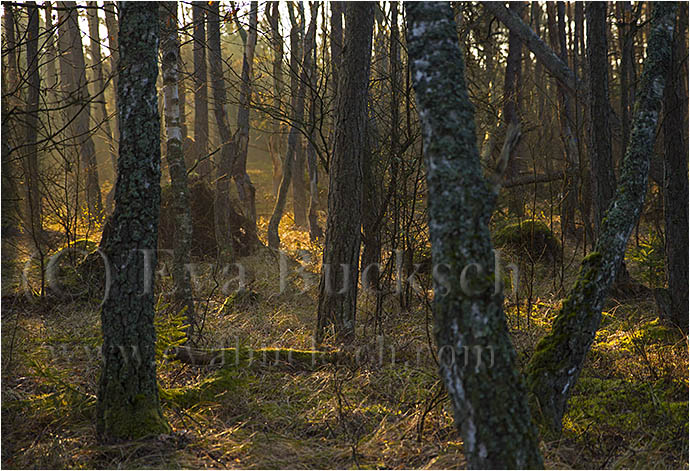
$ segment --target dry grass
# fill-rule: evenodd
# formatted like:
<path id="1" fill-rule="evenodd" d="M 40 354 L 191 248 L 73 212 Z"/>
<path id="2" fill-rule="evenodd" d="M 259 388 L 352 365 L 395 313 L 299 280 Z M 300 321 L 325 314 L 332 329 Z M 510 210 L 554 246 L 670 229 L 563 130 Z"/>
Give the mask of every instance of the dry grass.
<path id="1" fill-rule="evenodd" d="M 6 291 L 2 301 L 2 466 L 16 468 L 405 468 L 441 469 L 464 467 L 461 440 L 455 430 L 448 400 L 439 383 L 429 343 L 430 315 L 420 293 L 404 312 L 395 296 L 386 297 L 380 323 L 385 336 L 374 338 L 374 297 L 365 293 L 360 298 L 357 348 L 366 353 L 358 364 L 324 365 L 309 371 L 257 362 L 245 368 L 220 370 L 196 368 L 160 358 L 159 373 L 164 412 L 175 432 L 145 441 L 104 446 L 95 441 L 94 407 L 99 367 L 97 348 L 100 342 L 98 300 L 40 300 Z M 688 345 L 683 334 L 658 323 L 651 300 L 610 302 L 567 417 L 561 440 L 541 444 L 548 468 L 679 468 L 688 466 Z M 241 260 L 252 296 L 235 296 L 233 282 L 224 293 L 222 287 L 235 274 L 222 274 L 210 263 L 200 264 L 195 292 L 204 321 L 200 347 L 239 346 L 311 349 L 321 252 L 286 216 L 280 228 L 288 275 L 284 291 L 280 289 L 280 255 L 264 248 Z M 534 276 L 525 277 L 519 305 L 514 298 L 506 300 L 508 321 L 521 363 L 527 362 L 539 338 L 548 330 L 559 304 L 560 288 L 549 265 L 535 265 Z M 265 233 L 268 194 L 259 203 L 260 233 Z M 574 278 L 578 254 L 569 254 L 576 262 L 565 272 L 564 287 L 568 287 Z M 165 294 L 160 299 L 161 326 L 173 317 L 165 308 Z M 532 307 L 528 315 L 526 283 L 532 284 Z M 162 278 L 159 285 L 163 294 L 171 281 Z M 270 188 L 270 178 L 258 188 Z"/>

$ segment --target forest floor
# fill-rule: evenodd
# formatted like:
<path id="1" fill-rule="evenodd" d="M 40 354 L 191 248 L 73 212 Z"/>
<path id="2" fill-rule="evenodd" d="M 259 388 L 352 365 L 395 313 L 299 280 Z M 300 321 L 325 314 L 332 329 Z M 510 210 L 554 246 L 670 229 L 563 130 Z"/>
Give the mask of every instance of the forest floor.
<path id="1" fill-rule="evenodd" d="M 386 295 L 380 315 L 375 316 L 376 296 L 363 291 L 359 303 L 357 341 L 350 352 L 356 361 L 310 365 L 274 362 L 269 355 L 238 366 L 231 362 L 222 367 L 192 367 L 164 356 L 164 352 L 179 341 L 181 318 L 169 310 L 163 293 L 157 307 L 159 374 L 162 407 L 174 433 L 142 441 L 105 445 L 96 442 L 94 416 L 99 370 L 98 347 L 100 343 L 99 298 L 26 297 L 18 284 L 2 283 L 2 468 L 464 468 L 461 439 L 454 428 L 451 407 L 438 377 L 433 351 L 428 282 L 421 277 L 421 288 L 413 292 L 407 304 L 402 296 Z M 688 344 L 682 332 L 659 321 L 652 296 L 608 300 L 600 329 L 570 403 L 561 438 L 541 443 L 547 468 L 688 468 Z M 313 350 L 321 246 L 309 243 L 307 232 L 295 228 L 288 213 L 279 229 L 287 260 L 287 280 L 281 292 L 280 257 L 265 247 L 238 261 L 246 268 L 249 284 L 244 294 L 223 294 L 223 279 L 210 262 L 200 263 L 195 294 L 203 323 L 198 346 L 209 348 L 228 346 Z M 527 362 L 539 338 L 549 330 L 565 288 L 572 284 L 581 256 L 573 254 L 561 280 L 550 263 L 525 264 L 513 255 L 506 258 L 527 268 L 520 301 L 506 299 L 507 320 L 521 365 Z M 261 234 L 265 234 L 271 199 L 269 170 L 251 174 L 257 185 Z M 631 258 L 627 264 L 636 278 L 645 274 L 646 267 Z M 170 287 L 170 279 L 160 279 L 161 294 Z"/>

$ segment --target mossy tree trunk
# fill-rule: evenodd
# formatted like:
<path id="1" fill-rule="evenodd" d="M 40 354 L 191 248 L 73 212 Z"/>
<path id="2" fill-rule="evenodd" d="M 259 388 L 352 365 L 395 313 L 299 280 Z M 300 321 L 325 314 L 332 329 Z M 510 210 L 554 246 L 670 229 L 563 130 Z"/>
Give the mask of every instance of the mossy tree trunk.
<path id="1" fill-rule="evenodd" d="M 338 340 L 344 342 L 353 341 L 355 328 L 361 233 L 362 203 L 362 161 L 369 157 L 364 154 L 368 147 L 365 143 L 368 116 L 367 107 L 370 71 L 374 12 L 374 4 L 367 2 L 348 2 L 345 8 L 345 45 L 343 49 L 342 73 L 338 87 L 333 153 L 329 166 L 329 184 L 328 211 L 322 269 L 320 278 L 316 336 L 317 343 L 322 341 L 327 326 L 332 325 Z"/>
<path id="2" fill-rule="evenodd" d="M 687 331 L 688 327 L 688 154 L 688 96 L 684 85 L 687 81 L 687 50 L 684 45 L 684 39 L 687 31 L 688 17 L 688 4 L 682 4 L 679 19 L 674 37 L 672 66 L 669 73 L 667 86 L 664 97 L 665 118 L 663 127 L 665 156 L 664 167 L 664 203 L 666 238 L 666 260 L 669 291 L 671 302 L 671 319 Z"/>
<path id="3" fill-rule="evenodd" d="M 167 433 L 170 429 L 161 411 L 156 378 L 153 281 L 157 259 L 156 255 L 160 201 L 160 128 L 156 82 L 158 71 L 159 21 L 159 6 L 157 2 L 121 2 L 120 7 L 120 64 L 121 74 L 118 86 L 121 141 L 119 149 L 118 173 L 111 233 L 105 245 L 105 253 L 110 265 L 112 277 L 101 314 L 103 338 L 102 350 L 104 361 L 99 387 L 97 407 L 97 431 L 102 440 L 135 439 L 154 434 Z"/>
<path id="4" fill-rule="evenodd" d="M 292 118 L 293 123 L 290 128 L 286 155 L 283 161 L 282 176 L 277 198 L 267 230 L 268 246 L 274 249 L 278 249 L 280 245 L 279 227 L 286 205 L 288 192 L 291 182 L 295 156 L 301 135 L 299 128 L 302 124 L 304 119 L 304 107 L 306 88 L 308 82 L 307 71 L 311 69 L 312 47 L 315 43 L 316 25 L 316 14 L 311 19 L 306 35 L 303 50 L 304 55 L 297 94 L 292 104 L 293 113 Z M 296 42 L 291 42 L 291 47 L 296 47 Z M 291 34 L 291 39 L 295 39 L 295 35 Z"/>
<path id="5" fill-rule="evenodd" d="M 468 96 L 463 55 L 458 45 L 453 13 L 448 3 L 415 2 L 405 4 L 407 13 L 407 41 L 413 82 L 422 128 L 429 194 L 429 223 L 433 262 L 435 267 L 433 305 L 437 345 L 439 349 L 440 372 L 452 402 L 456 423 L 464 442 L 464 450 L 469 468 L 538 468 L 543 466 L 538 446 L 538 434 L 532 422 L 525 385 L 516 368 L 516 354 L 510 340 L 503 310 L 503 291 L 494 287 L 494 260 L 488 224 L 497 197 L 483 176 L 476 140 L 474 110 Z"/>
<path id="6" fill-rule="evenodd" d="M 172 187 L 175 228 L 173 244 L 173 258 L 172 275 L 174 286 L 174 299 L 177 309 L 186 309 L 185 313 L 189 327 L 186 336 L 191 339 L 195 324 L 195 312 L 190 274 L 186 267 L 190 262 L 192 239 L 192 224 L 186 166 L 182 146 L 182 136 L 180 122 L 179 93 L 179 78 L 180 48 L 177 30 L 177 2 L 163 2 L 161 6 L 161 53 L 162 59 L 161 68 L 164 86 L 167 145 L 167 158 Z"/>
<path id="7" fill-rule="evenodd" d="M 601 224 L 600 233 L 593 252 L 583 260 L 578 277 L 556 318 L 551 332 L 539 342 L 527 369 L 528 384 L 537 401 L 543 423 L 551 429 L 560 430 L 567 402 L 582 369 L 586 355 L 594 339 L 601 320 L 601 311 L 609 289 L 615 280 L 625 253 L 627 241 L 639 218 L 645 198 L 650 159 L 654 149 L 655 136 L 664 87 L 671 57 L 671 45 L 676 6 L 671 3 L 654 3 L 652 15 L 651 30 L 632 125 L 631 135 L 615 197 Z"/>

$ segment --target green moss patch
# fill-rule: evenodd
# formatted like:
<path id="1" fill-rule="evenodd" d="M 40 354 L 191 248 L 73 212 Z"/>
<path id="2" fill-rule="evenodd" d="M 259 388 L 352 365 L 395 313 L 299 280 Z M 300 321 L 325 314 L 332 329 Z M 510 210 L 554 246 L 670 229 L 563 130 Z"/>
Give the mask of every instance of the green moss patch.
<path id="1" fill-rule="evenodd" d="M 522 256 L 526 256 L 534 260 L 540 260 L 543 258 L 553 260 L 559 259 L 561 251 L 559 242 L 549 228 L 542 221 L 529 220 L 518 223 L 509 224 L 497 230 L 493 235 L 493 242 L 496 247 L 503 248 L 509 248 L 516 251 Z"/>

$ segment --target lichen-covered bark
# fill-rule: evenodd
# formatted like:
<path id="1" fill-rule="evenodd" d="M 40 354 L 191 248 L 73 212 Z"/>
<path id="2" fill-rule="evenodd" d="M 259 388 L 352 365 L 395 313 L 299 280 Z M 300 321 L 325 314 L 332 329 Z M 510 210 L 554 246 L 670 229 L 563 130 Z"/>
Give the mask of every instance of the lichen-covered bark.
<path id="1" fill-rule="evenodd" d="M 683 63 L 687 55 L 684 40 L 687 31 L 688 17 L 688 4 L 681 4 L 681 12 L 674 36 L 672 66 L 669 70 L 668 82 L 664 97 L 664 106 L 665 116 L 663 129 L 665 154 L 664 167 L 664 198 L 666 253 L 666 267 L 671 305 L 671 313 L 672 320 L 687 331 L 688 327 L 688 146 L 687 132 L 688 126 L 688 96 L 684 85 L 687 81 Z"/>
<path id="2" fill-rule="evenodd" d="M 121 2 L 120 7 L 120 79 L 118 84 L 120 127 L 121 135 L 114 211 L 111 230 L 104 247 L 110 265 L 112 277 L 108 295 L 103 304 L 101 315 L 103 338 L 103 365 L 99 387 L 97 409 L 97 432 L 103 440 L 134 439 L 154 434 L 166 433 L 170 430 L 160 408 L 156 378 L 153 280 L 157 259 L 156 255 L 160 201 L 160 127 L 156 83 L 158 73 L 159 7 L 158 2 Z"/>
<path id="3" fill-rule="evenodd" d="M 613 170 L 613 166 L 611 142 L 611 132 L 608 113 L 609 103 L 607 41 L 607 29 L 606 20 L 607 2 L 587 2 L 587 50 L 589 85 L 589 155 L 592 177 L 592 185 L 594 189 L 594 227 L 597 234 L 604 214 L 614 196 L 615 188 L 615 176 Z"/>
<path id="4" fill-rule="evenodd" d="M 327 325 L 333 325 L 338 341 L 351 341 L 354 337 L 361 234 L 362 186 L 362 163 L 366 149 L 367 106 L 373 26 L 374 4 L 367 2 L 351 2 L 346 4 L 345 21 L 345 46 L 343 50 L 342 74 L 338 88 L 333 154 L 329 166 L 329 183 L 328 212 L 322 270 L 320 280 L 316 335 L 317 342 L 322 341 Z"/>
<path id="5" fill-rule="evenodd" d="M 433 306 L 441 375 L 452 402 L 457 426 L 463 438 L 464 450 L 470 468 L 537 468 L 543 466 L 538 446 L 538 436 L 531 418 L 525 385 L 515 366 L 516 355 L 510 340 L 502 308 L 503 292 L 494 288 L 494 261 L 488 224 L 496 197 L 483 177 L 475 136 L 474 110 L 467 93 L 463 56 L 458 45 L 452 10 L 447 3 L 405 3 L 407 14 L 408 47 L 412 76 L 422 128 L 429 194 L 429 224 L 435 273 Z"/>
<path id="6" fill-rule="evenodd" d="M 188 324 L 187 337 L 191 337 L 195 324 L 195 313 L 190 273 L 187 269 L 190 259 L 192 240 L 192 224 L 186 166 L 182 148 L 182 135 L 180 126 L 179 90 L 178 86 L 179 78 L 180 49 L 177 31 L 177 2 L 162 2 L 160 11 L 161 18 L 161 68 L 164 87 L 167 146 L 167 158 L 173 196 L 173 207 L 175 222 L 175 230 L 173 242 L 173 258 L 172 275 L 174 286 L 173 296 L 178 309 L 184 309 Z"/>
<path id="7" fill-rule="evenodd" d="M 275 205 L 268 225 L 267 234 L 268 244 L 270 248 L 278 249 L 280 245 L 280 239 L 278 229 L 284 212 L 292 177 L 293 166 L 299 140 L 301 135 L 299 128 L 304 118 L 304 107 L 306 88 L 308 82 L 307 71 L 311 69 L 312 48 L 315 44 L 316 24 L 316 14 L 311 19 L 305 38 L 305 46 L 303 50 L 304 58 L 296 97 L 293 101 L 293 112 L 292 121 L 296 124 L 291 126 L 288 138 L 287 153 L 283 161 L 282 176 Z"/>
<path id="8" fill-rule="evenodd" d="M 650 158 L 653 152 L 658 117 L 671 54 L 671 45 L 676 6 L 672 3 L 654 3 L 651 25 L 651 31 L 633 119 L 631 135 L 615 197 L 601 224 L 600 233 L 593 252 L 583 260 L 578 277 L 556 318 L 551 332 L 539 342 L 527 370 L 527 382 L 536 399 L 543 423 L 551 429 L 559 430 L 568 399 L 579 376 L 587 353 L 593 341 L 601 319 L 601 311 L 609 289 L 615 280 L 625 253 L 627 241 L 638 220 L 645 198 Z"/>

